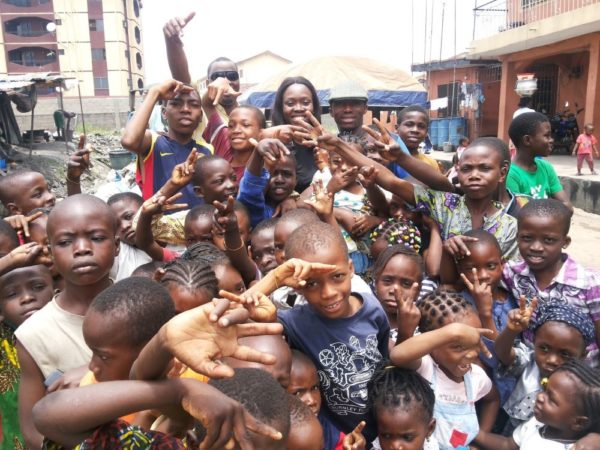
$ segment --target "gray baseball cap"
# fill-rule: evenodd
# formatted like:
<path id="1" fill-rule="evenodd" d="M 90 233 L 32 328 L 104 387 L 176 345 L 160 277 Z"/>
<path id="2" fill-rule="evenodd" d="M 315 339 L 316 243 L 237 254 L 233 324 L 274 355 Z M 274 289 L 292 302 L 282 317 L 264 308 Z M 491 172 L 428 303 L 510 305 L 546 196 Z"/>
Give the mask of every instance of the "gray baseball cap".
<path id="1" fill-rule="evenodd" d="M 368 92 L 361 86 L 356 82 L 352 80 L 347 80 L 332 87 L 329 98 L 329 102 L 340 100 L 359 100 L 368 101 Z"/>

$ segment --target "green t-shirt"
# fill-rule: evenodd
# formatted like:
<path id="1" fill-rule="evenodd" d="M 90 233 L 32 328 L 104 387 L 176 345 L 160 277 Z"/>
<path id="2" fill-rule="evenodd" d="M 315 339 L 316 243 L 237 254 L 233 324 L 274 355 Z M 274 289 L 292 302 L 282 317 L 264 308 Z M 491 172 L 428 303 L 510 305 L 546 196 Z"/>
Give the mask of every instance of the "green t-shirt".
<path id="1" fill-rule="evenodd" d="M 548 198 L 554 194 L 563 190 L 561 183 L 552 165 L 548 162 L 542 159 L 536 159 L 535 163 L 537 167 L 536 171 L 530 172 L 520 167 L 515 164 L 511 164 L 506 184 L 508 189 L 516 194 L 524 194 L 536 199 Z"/>

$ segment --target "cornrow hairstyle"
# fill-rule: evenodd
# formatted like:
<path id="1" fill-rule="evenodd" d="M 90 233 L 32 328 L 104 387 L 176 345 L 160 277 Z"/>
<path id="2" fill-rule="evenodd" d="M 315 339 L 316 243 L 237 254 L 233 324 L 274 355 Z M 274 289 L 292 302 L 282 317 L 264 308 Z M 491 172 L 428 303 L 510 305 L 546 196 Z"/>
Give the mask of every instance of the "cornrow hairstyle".
<path id="1" fill-rule="evenodd" d="M 9 240 L 13 248 L 11 250 L 15 249 L 15 248 L 19 247 L 19 241 L 17 233 L 12 227 L 6 220 L 0 219 L 0 236 L 3 236 Z M 0 256 L 5 256 L 3 255 L 0 254 Z"/>
<path id="2" fill-rule="evenodd" d="M 231 398 L 241 403 L 248 412 L 257 419 L 266 424 L 271 426 L 281 433 L 283 437 L 281 442 L 285 443 L 289 434 L 290 426 L 290 418 L 289 395 L 281 386 L 272 375 L 262 369 L 250 368 L 237 368 L 233 377 L 209 380 L 209 384 Z"/>
<path id="3" fill-rule="evenodd" d="M 508 131 L 509 137 L 517 148 L 517 150 L 522 143 L 523 138 L 527 135 L 531 136 L 535 135 L 540 124 L 543 123 L 550 122 L 547 116 L 538 112 L 527 112 L 521 114 L 514 118 L 510 124 Z"/>
<path id="4" fill-rule="evenodd" d="M 564 235 L 568 235 L 570 228 L 572 215 L 572 211 L 559 200 L 547 198 L 549 199 L 533 199 L 521 208 L 517 217 L 518 225 L 519 227 L 525 217 L 543 217 L 545 218 L 552 217 L 558 218 L 562 222 Z"/>
<path id="5" fill-rule="evenodd" d="M 600 371 L 589 367 L 583 360 L 570 360 L 557 368 L 551 376 L 561 372 L 565 372 L 575 379 L 578 385 L 577 394 L 579 398 L 578 400 L 583 410 L 583 415 L 587 417 L 590 421 L 586 430 L 582 430 L 582 434 L 584 435 L 590 432 L 600 432 Z"/>
<path id="6" fill-rule="evenodd" d="M 419 105 L 411 105 L 404 108 L 398 113 L 397 118 L 397 123 L 399 126 L 404 119 L 407 114 L 413 112 L 418 112 L 424 114 L 426 118 L 427 123 L 429 123 L 430 118 L 429 117 L 428 111 L 426 109 Z"/>
<path id="7" fill-rule="evenodd" d="M 109 206 L 114 204 L 123 200 L 130 200 L 136 202 L 140 207 L 143 202 L 143 198 L 139 195 L 133 192 L 123 192 L 112 195 L 106 202 Z"/>
<path id="8" fill-rule="evenodd" d="M 459 293 L 442 289 L 438 289 L 428 294 L 416 303 L 421 313 L 421 318 L 419 324 L 419 329 L 422 333 L 440 328 L 456 318 L 462 317 L 469 312 L 473 310 L 473 306 L 468 303 Z"/>
<path id="9" fill-rule="evenodd" d="M 194 167 L 194 171 L 191 182 L 195 186 L 202 186 L 205 176 L 206 166 L 213 162 L 218 161 L 223 161 L 228 164 L 230 163 L 223 158 L 219 156 L 215 155 L 209 155 L 207 156 L 202 156 L 195 162 Z"/>
<path id="10" fill-rule="evenodd" d="M 419 252 L 421 245 L 421 234 L 419 230 L 412 221 L 403 219 L 401 220 L 397 220 L 393 218 L 389 218 L 376 227 L 370 235 L 370 239 L 373 243 L 377 239 L 383 239 L 390 245 L 400 244 L 412 249 L 416 252 Z"/>
<path id="11" fill-rule="evenodd" d="M 180 259 L 191 261 L 208 263 L 210 264 L 216 261 L 227 259 L 226 254 L 217 248 L 214 244 L 205 242 L 199 242 L 191 246 L 181 255 Z"/>
<path id="12" fill-rule="evenodd" d="M 297 229 L 289 236 L 284 249 L 286 259 L 295 258 L 302 258 L 303 255 L 314 254 L 325 249 L 329 252 L 334 252 L 339 251 L 344 258 L 348 258 L 348 249 L 345 241 L 339 229 L 322 222 L 317 223 L 311 223 L 304 225 Z"/>
<path id="13" fill-rule="evenodd" d="M 397 255 L 403 255 L 414 261 L 414 263 L 418 266 L 422 273 L 424 272 L 424 265 L 422 257 L 415 251 L 409 247 L 397 244 L 388 247 L 381 253 L 375 262 L 372 269 L 374 278 L 377 279 L 381 274 L 391 259 Z"/>
<path id="14" fill-rule="evenodd" d="M 139 348 L 146 344 L 159 330 L 163 325 L 175 315 L 175 306 L 166 289 L 154 281 L 144 277 L 129 277 L 116 283 L 99 294 L 90 305 L 90 309 L 104 315 L 110 314 L 117 320 L 121 320 L 124 324 L 122 328 L 127 334 L 129 340 L 127 344 L 133 348 Z"/>
<path id="15" fill-rule="evenodd" d="M 435 400 L 435 395 L 428 381 L 415 371 L 394 366 L 388 361 L 383 361 L 378 366 L 367 386 L 370 411 L 374 418 L 380 409 L 399 408 L 404 411 L 412 412 L 419 408 L 424 420 L 428 422 L 432 420 Z"/>
<path id="16" fill-rule="evenodd" d="M 164 266 L 164 274 L 160 281 L 161 285 L 166 286 L 171 283 L 182 287 L 191 292 L 199 290 L 204 290 L 210 298 L 216 297 L 218 293 L 218 281 L 210 264 L 206 262 L 185 260 L 186 259 L 178 258 Z"/>

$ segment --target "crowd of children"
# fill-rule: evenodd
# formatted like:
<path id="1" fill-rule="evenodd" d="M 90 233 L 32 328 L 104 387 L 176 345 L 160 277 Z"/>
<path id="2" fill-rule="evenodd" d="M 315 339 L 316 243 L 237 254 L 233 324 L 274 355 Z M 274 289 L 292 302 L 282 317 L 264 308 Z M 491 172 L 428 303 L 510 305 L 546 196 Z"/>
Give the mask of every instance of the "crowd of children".
<path id="1" fill-rule="evenodd" d="M 168 448 L 241 449 L 530 449 L 600 449 L 600 376 L 599 367 L 600 274 L 580 265 L 567 255 L 572 208 L 551 165 L 544 159 L 552 145 L 548 118 L 535 112 L 520 114 L 508 130 L 517 152 L 512 162 L 507 144 L 496 138 L 464 139 L 450 180 L 418 148 L 427 135 L 428 113 L 418 105 L 405 108 L 398 116 L 397 135 L 376 121 L 373 127 L 361 126 L 368 96 L 352 83 L 332 91 L 332 112 L 341 134 L 328 133 L 320 124 L 320 100 L 312 83 L 302 76 L 285 80 L 276 94 L 270 128 L 261 109 L 238 105 L 239 75 L 234 63 L 221 57 L 208 68 L 209 89 L 201 95 L 191 84 L 179 34 L 194 15 L 168 22 L 164 32 L 174 79 L 155 86 L 123 131 L 122 146 L 137 154 L 139 192 L 117 193 L 106 202 L 80 189 L 80 179 L 93 157 L 93 149 L 79 149 L 70 156 L 66 179 L 68 198 L 55 200 L 42 173 L 17 169 L 0 179 L 0 197 L 6 216 L 0 224 L 0 448 L 157 449 Z M 156 102 L 160 102 L 168 132 L 149 132 L 147 125 Z M 580 163 L 596 148 L 590 126 L 578 144 Z"/>

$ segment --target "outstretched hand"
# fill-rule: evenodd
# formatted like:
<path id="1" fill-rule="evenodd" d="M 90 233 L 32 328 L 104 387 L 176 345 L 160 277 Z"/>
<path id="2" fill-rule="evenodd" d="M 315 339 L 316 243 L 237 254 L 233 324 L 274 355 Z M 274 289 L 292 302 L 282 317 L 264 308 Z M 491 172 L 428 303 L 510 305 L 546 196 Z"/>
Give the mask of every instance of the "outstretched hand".
<path id="1" fill-rule="evenodd" d="M 367 126 L 363 126 L 362 129 L 374 139 L 374 144 L 381 156 L 388 161 L 395 161 L 402 151 L 399 145 L 394 140 L 388 130 L 374 117 L 373 121 L 380 132 L 374 130 Z"/>
<path id="2" fill-rule="evenodd" d="M 295 125 L 301 126 L 304 130 L 294 132 L 294 140 L 303 145 L 310 147 L 314 147 L 318 145 L 318 138 L 326 134 L 326 132 L 324 128 L 310 111 L 306 111 L 306 119 L 298 118 L 294 121 Z"/>
<path id="3" fill-rule="evenodd" d="M 41 265 L 52 266 L 52 259 L 48 251 L 47 247 L 41 245 L 35 242 L 31 242 L 22 245 L 14 249 L 3 258 L 8 258 L 11 267 L 16 268 L 41 264 Z"/>
<path id="4" fill-rule="evenodd" d="M 189 93 L 194 90 L 192 87 L 181 82 L 173 79 L 164 82 L 150 89 L 156 91 L 160 100 L 171 100 L 176 96 L 181 93 Z"/>
<path id="5" fill-rule="evenodd" d="M 468 242 L 476 242 L 479 240 L 474 237 L 459 235 L 448 238 L 444 243 L 443 241 L 443 249 L 452 257 L 456 260 L 461 260 L 466 256 L 470 256 L 470 252 L 466 244 Z"/>
<path id="6" fill-rule="evenodd" d="M 242 94 L 242 93 L 234 90 L 230 83 L 228 79 L 223 77 L 217 78 L 208 85 L 207 90 L 203 98 L 203 103 L 205 104 L 209 102 L 214 106 L 218 105 L 224 96 L 236 98 Z"/>
<path id="7" fill-rule="evenodd" d="M 304 200 L 304 203 L 312 207 L 319 216 L 326 216 L 333 213 L 334 197 L 333 193 L 327 191 L 323 184 L 323 181 L 319 179 L 312 183 L 313 195 L 308 200 Z"/>
<path id="8" fill-rule="evenodd" d="M 249 312 L 244 308 L 238 308 L 230 309 L 230 302 L 225 299 L 214 299 L 211 302 L 184 312 L 177 315 L 164 325 L 159 332 L 165 348 L 182 363 L 186 365 L 196 372 L 212 378 L 221 378 L 233 376 L 234 372 L 232 368 L 219 362 L 224 358 L 229 356 L 240 360 L 265 364 L 274 364 L 276 360 L 275 356 L 238 344 L 238 338 L 268 334 L 281 334 L 284 328 L 278 323 L 245 323 L 249 317 Z"/>
<path id="9" fill-rule="evenodd" d="M 471 294 L 476 304 L 477 310 L 480 314 L 485 313 L 489 314 L 491 312 L 493 304 L 493 296 L 491 286 L 489 283 L 481 282 L 478 277 L 476 268 L 472 268 L 473 282 L 471 283 L 464 273 L 460 274 L 461 279 Z"/>

